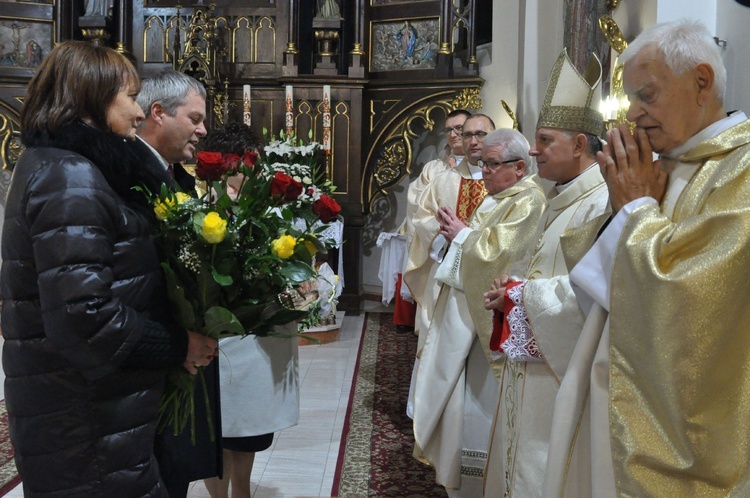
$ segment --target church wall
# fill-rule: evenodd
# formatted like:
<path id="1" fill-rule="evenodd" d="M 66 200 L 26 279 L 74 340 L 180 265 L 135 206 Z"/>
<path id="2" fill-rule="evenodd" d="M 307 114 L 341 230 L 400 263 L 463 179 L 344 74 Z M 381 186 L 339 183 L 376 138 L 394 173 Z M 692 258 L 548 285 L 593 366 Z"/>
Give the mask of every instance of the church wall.
<path id="1" fill-rule="evenodd" d="M 482 111 L 493 119 L 498 127 L 512 127 L 513 123 L 511 118 L 501 105 L 501 100 L 505 101 L 513 112 L 517 113 L 519 96 L 517 82 L 520 69 L 519 62 L 522 52 L 520 38 L 522 31 L 520 22 L 520 7 L 519 2 L 507 2 L 494 13 L 493 19 L 492 36 L 493 42 L 480 47 L 477 54 L 480 75 L 485 81 L 480 93 L 484 107 Z"/>
<path id="2" fill-rule="evenodd" d="M 743 110 L 746 114 L 750 114 L 750 72 L 750 53 L 747 40 L 747 30 L 750 23 L 750 7 L 745 7 L 732 0 L 719 0 L 717 7 L 717 26 L 716 35 L 727 42 L 723 55 L 724 62 L 728 69 L 727 88 L 725 95 L 725 105 L 727 110 Z"/>

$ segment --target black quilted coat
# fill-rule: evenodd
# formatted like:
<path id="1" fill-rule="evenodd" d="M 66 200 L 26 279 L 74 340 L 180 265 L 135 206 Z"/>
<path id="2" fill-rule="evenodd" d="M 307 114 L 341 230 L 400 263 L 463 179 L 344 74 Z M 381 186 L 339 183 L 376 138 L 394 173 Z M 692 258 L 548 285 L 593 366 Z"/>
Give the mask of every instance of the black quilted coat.
<path id="1" fill-rule="evenodd" d="M 11 437 L 26 496 L 63 497 L 159 497 L 166 496 L 152 452 L 159 402 L 167 369 L 182 365 L 187 351 L 187 333 L 169 322 L 157 250 L 152 236 L 154 217 L 142 194 L 131 189 L 132 185 L 145 185 L 153 191 L 168 178 L 145 145 L 80 124 L 65 127 L 57 137 L 24 135 L 27 148 L 15 167 L 7 199 L 2 244 L 2 268 L 0 294 L 3 298 L 2 330 L 5 341 L 2 362 L 6 377 L 5 392 Z"/>

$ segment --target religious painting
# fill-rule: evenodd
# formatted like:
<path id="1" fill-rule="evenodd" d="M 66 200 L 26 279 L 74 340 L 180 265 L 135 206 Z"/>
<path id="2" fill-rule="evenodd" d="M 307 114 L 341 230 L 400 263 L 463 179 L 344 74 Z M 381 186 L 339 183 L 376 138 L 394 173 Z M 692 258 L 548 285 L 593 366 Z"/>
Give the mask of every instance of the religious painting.
<path id="1" fill-rule="evenodd" d="M 434 69 L 440 36 L 439 17 L 419 19 L 406 19 L 394 21 L 371 22 L 370 59 L 370 72 Z"/>
<path id="2" fill-rule="evenodd" d="M 48 22 L 0 17 L 0 73 L 7 69 L 15 68 L 24 69 L 33 69 L 39 66 L 44 56 L 48 54 L 53 45 L 53 22 Z"/>

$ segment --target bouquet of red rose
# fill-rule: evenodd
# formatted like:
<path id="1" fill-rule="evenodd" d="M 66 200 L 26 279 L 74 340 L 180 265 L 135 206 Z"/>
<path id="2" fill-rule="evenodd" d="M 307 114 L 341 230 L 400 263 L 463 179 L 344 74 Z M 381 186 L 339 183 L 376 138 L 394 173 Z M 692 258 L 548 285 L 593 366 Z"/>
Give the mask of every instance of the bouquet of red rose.
<path id="1" fill-rule="evenodd" d="M 272 335 L 275 326 L 306 318 L 313 311 L 315 300 L 296 291 L 316 275 L 312 260 L 317 252 L 326 253 L 331 241 L 319 237 L 326 223 L 336 218 L 340 210 L 336 201 L 321 191 L 331 192 L 326 181 L 322 189 L 306 177 L 294 177 L 274 167 L 265 151 L 260 158 L 256 152 L 246 151 L 243 156 L 206 151 L 197 154 L 196 177 L 206 182 L 206 193 L 199 199 L 162 187 L 160 194 L 151 196 L 155 212 L 160 222 L 157 240 L 164 256 L 162 266 L 167 279 L 169 297 L 180 325 L 189 330 L 216 338 L 248 334 Z M 161 426 L 171 425 L 176 433 L 182 431 L 186 424 L 193 421 L 193 385 L 196 379 L 185 371 L 177 370 L 170 375 L 168 387 L 162 401 Z M 296 221 L 301 215 L 307 222 L 302 226 Z"/>

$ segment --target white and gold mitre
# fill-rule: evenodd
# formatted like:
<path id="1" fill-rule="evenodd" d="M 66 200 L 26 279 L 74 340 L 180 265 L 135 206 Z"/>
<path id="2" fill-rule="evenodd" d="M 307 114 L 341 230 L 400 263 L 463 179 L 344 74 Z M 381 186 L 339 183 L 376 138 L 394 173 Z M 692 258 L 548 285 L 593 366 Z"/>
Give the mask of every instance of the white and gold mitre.
<path id="1" fill-rule="evenodd" d="M 596 55 L 592 54 L 585 72 L 582 76 L 574 66 L 565 48 L 556 61 L 552 71 L 544 102 L 541 108 L 536 128 L 548 127 L 590 133 L 597 136 L 601 136 L 604 130 L 603 116 L 598 110 L 601 99 L 601 84 L 602 70 L 600 62 Z"/>

